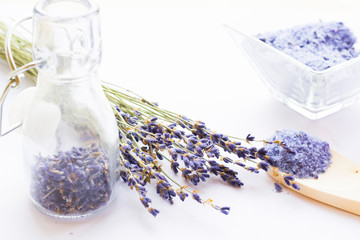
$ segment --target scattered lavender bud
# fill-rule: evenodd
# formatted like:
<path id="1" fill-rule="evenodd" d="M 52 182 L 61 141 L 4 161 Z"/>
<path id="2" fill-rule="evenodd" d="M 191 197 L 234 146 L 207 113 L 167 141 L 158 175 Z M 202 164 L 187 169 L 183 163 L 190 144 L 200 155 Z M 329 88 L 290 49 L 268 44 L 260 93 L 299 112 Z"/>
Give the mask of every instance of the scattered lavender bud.
<path id="1" fill-rule="evenodd" d="M 274 162 L 275 167 L 284 172 L 299 178 L 309 178 L 325 172 L 329 166 L 331 161 L 331 157 L 330 148 L 328 143 L 306 133 L 302 131 L 287 130 L 283 130 L 275 133 L 272 137 L 272 141 L 279 141 L 287 147 L 280 146 L 280 144 L 272 143 L 265 146 L 268 155 Z M 293 180 L 293 177 L 287 175 L 283 178 L 286 184 L 290 185 Z M 291 148 L 291 151 L 286 150 Z"/>
<path id="2" fill-rule="evenodd" d="M 224 213 L 222 214 L 228 215 L 230 210 L 230 207 L 221 207 L 220 209 L 221 213 Z"/>
<path id="3" fill-rule="evenodd" d="M 282 188 L 280 184 L 275 182 L 274 184 L 276 192 L 282 192 L 283 189 Z"/>
<path id="4" fill-rule="evenodd" d="M 283 177 L 289 181 L 294 181 L 295 180 L 293 176 L 289 175 L 286 175 Z"/>
<path id="5" fill-rule="evenodd" d="M 300 190 L 300 187 L 295 183 L 294 182 L 291 186 L 296 190 Z"/>
<path id="6" fill-rule="evenodd" d="M 286 185 L 291 186 L 291 182 L 286 178 L 283 179 L 286 184 Z"/>
<path id="7" fill-rule="evenodd" d="M 320 71 L 324 70 L 340 63 L 356 57 L 360 54 L 354 48 L 354 44 L 356 39 L 352 32 L 341 22 L 331 22 L 327 23 L 321 22 L 312 24 L 297 26 L 292 28 L 271 33 L 258 34 L 256 37 L 262 41 L 289 55 L 294 58 L 315 70 Z"/>

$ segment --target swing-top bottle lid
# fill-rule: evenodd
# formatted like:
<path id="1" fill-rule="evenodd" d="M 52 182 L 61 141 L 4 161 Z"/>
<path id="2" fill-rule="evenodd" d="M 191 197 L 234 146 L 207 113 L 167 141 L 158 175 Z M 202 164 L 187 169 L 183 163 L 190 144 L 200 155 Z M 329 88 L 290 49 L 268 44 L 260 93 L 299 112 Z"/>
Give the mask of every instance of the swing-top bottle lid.
<path id="1" fill-rule="evenodd" d="M 101 38 L 99 18 L 99 9 L 97 4 L 91 0 L 42 0 L 35 5 L 33 17 L 34 21 L 33 32 L 33 48 L 34 60 L 45 60 L 45 64 L 42 65 L 39 70 L 43 74 L 56 78 L 76 78 L 86 75 L 95 70 L 101 59 Z"/>

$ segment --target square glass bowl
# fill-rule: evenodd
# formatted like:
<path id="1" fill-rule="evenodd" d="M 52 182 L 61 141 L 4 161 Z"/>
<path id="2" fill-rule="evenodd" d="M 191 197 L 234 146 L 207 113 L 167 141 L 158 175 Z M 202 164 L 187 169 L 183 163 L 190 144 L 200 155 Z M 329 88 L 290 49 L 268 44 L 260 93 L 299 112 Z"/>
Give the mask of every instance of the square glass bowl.
<path id="1" fill-rule="evenodd" d="M 264 82 L 276 98 L 294 110 L 306 117 L 313 120 L 318 119 L 338 111 L 345 107 L 350 105 L 356 101 L 360 96 L 360 57 L 355 58 L 339 64 L 322 71 L 315 71 L 301 62 L 273 47 L 265 43 L 253 36 L 245 34 L 229 26 L 225 26 L 232 37 L 248 58 L 254 67 L 261 76 Z"/>

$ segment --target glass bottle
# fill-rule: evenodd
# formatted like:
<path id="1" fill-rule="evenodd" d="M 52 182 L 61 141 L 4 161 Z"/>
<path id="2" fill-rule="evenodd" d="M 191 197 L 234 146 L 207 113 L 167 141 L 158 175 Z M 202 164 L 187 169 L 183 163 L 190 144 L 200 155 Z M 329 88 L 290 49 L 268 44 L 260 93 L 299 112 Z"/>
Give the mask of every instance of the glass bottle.
<path id="1" fill-rule="evenodd" d="M 116 172 L 119 154 L 118 145 L 118 131 L 115 118 L 110 105 L 106 98 L 97 75 L 97 68 L 100 62 L 101 54 L 101 41 L 99 21 L 99 10 L 96 4 L 90 0 L 42 0 L 35 6 L 33 16 L 33 52 L 34 60 L 41 60 L 45 62 L 38 68 L 38 80 L 35 95 L 23 122 L 23 144 L 25 165 L 30 169 L 28 176 L 30 187 L 30 196 L 35 206 L 48 215 L 65 219 L 75 219 L 91 215 L 107 207 L 115 195 Z"/>

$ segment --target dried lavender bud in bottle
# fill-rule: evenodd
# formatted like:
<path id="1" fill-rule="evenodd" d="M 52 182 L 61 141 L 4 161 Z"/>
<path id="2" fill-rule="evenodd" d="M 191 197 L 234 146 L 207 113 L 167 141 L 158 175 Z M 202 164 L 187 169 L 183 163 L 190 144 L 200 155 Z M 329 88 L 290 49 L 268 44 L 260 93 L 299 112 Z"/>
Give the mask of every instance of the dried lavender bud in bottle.
<path id="1" fill-rule="evenodd" d="M 65 215 L 69 214 L 84 213 L 95 210 L 107 203 L 110 198 L 112 191 L 110 183 L 109 160 L 104 152 L 93 145 L 91 148 L 74 147 L 69 151 L 64 152 L 60 151 L 56 155 L 44 157 L 40 155 L 36 156 L 32 170 L 32 176 L 31 194 L 34 200 L 44 208 L 55 213 Z"/>
<path id="2" fill-rule="evenodd" d="M 276 167 L 277 167 L 282 171 L 299 178 L 310 178 L 308 177 L 316 178 L 320 174 L 325 172 L 329 166 L 331 161 L 331 157 L 330 148 L 328 143 L 306 133 L 302 131 L 286 130 L 276 132 L 270 140 L 274 141 L 278 140 L 285 144 L 286 148 L 274 143 L 266 145 L 265 148 L 268 154 L 274 162 Z M 291 148 L 291 151 L 287 150 Z"/>

